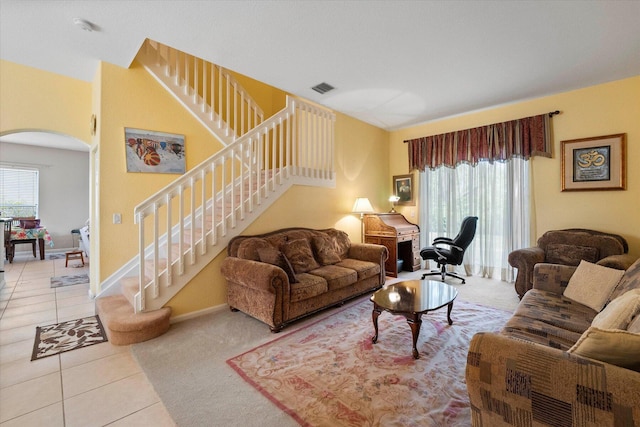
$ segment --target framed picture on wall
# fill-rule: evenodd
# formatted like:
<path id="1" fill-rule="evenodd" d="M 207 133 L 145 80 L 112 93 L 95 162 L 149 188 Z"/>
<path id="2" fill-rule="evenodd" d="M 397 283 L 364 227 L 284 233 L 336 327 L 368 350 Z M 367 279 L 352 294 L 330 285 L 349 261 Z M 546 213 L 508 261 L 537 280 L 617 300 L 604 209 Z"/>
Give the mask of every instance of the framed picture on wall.
<path id="1" fill-rule="evenodd" d="M 626 186 L 626 165 L 625 150 L 626 134 L 611 135 L 580 139 L 562 141 L 562 191 L 609 190 L 624 190 Z"/>
<path id="2" fill-rule="evenodd" d="M 405 175 L 399 175 L 393 176 L 393 187 L 394 193 L 399 199 L 396 204 L 402 206 L 415 206 L 415 202 L 413 180 L 413 175 L 409 174 Z"/>
<path id="3" fill-rule="evenodd" d="M 184 174 L 186 170 L 185 149 L 185 139 L 184 135 L 175 134 L 130 128 L 125 128 L 125 145 L 127 172 L 142 172 Z"/>

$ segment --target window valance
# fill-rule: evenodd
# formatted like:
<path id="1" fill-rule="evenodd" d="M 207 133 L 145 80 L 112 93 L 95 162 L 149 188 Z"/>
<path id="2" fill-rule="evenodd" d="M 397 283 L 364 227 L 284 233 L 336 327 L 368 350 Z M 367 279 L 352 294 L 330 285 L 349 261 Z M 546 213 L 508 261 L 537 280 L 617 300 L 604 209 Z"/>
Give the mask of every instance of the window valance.
<path id="1" fill-rule="evenodd" d="M 551 157 L 550 119 L 551 113 L 477 127 L 404 141 L 408 144 L 409 164 L 409 170 L 419 170 L 434 169 L 440 166 L 454 167 L 461 163 L 467 163 L 474 166 L 481 161 L 504 161 L 514 157 L 528 159 L 533 156 Z"/>

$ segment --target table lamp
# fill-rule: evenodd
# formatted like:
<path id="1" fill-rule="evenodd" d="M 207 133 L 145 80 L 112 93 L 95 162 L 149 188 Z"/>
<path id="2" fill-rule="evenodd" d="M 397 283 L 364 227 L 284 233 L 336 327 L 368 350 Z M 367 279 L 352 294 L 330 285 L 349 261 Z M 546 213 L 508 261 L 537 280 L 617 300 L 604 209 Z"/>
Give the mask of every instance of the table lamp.
<path id="1" fill-rule="evenodd" d="M 356 198 L 352 211 L 354 213 L 359 213 L 361 222 L 361 242 L 364 242 L 364 224 L 363 219 L 365 213 L 374 213 L 374 210 L 368 198 Z"/>
<path id="2" fill-rule="evenodd" d="M 391 195 L 388 200 L 392 203 L 392 209 L 388 212 L 392 213 L 396 213 L 395 207 L 397 202 L 400 200 L 400 197 L 395 195 Z"/>

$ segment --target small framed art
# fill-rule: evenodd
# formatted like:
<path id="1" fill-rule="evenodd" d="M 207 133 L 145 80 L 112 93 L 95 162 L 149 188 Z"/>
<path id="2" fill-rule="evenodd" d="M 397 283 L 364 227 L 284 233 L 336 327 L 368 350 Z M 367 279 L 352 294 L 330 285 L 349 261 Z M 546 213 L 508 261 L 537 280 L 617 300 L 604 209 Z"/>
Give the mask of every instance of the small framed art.
<path id="1" fill-rule="evenodd" d="M 562 191 L 609 190 L 624 190 L 626 186 L 626 159 L 625 154 L 626 133 L 563 141 L 561 142 L 562 158 Z"/>
<path id="2" fill-rule="evenodd" d="M 175 134 L 130 128 L 125 128 L 125 145 L 127 172 L 146 172 L 163 173 L 184 174 L 186 170 L 185 147 L 185 139 L 184 135 Z"/>
<path id="3" fill-rule="evenodd" d="M 413 181 L 413 175 L 409 174 L 405 175 L 399 175 L 393 176 L 393 187 L 394 193 L 399 199 L 396 204 L 402 206 L 415 206 L 415 201 Z"/>

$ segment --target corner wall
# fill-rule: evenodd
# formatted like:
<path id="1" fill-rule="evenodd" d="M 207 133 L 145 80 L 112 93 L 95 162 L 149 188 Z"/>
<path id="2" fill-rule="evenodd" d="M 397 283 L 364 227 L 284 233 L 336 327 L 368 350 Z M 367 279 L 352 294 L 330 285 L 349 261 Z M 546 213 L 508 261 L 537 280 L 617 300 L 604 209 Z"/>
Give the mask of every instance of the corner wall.
<path id="1" fill-rule="evenodd" d="M 553 159 L 537 157 L 532 160 L 535 220 L 533 242 L 547 230 L 567 228 L 588 228 L 622 235 L 628 240 L 631 254 L 640 257 L 640 224 L 637 219 L 640 209 L 640 170 L 636 166 L 640 161 L 640 76 L 631 78 L 463 115 L 392 132 L 390 136 L 391 175 L 407 173 L 408 165 L 407 149 L 404 140 L 515 119 L 558 110 L 562 113 L 552 118 Z M 595 191 L 561 192 L 561 141 L 614 134 L 627 133 L 627 183 L 625 191 Z"/>

